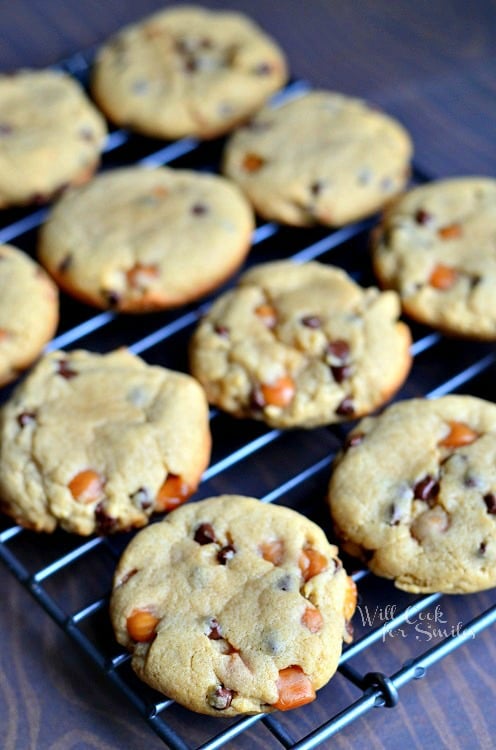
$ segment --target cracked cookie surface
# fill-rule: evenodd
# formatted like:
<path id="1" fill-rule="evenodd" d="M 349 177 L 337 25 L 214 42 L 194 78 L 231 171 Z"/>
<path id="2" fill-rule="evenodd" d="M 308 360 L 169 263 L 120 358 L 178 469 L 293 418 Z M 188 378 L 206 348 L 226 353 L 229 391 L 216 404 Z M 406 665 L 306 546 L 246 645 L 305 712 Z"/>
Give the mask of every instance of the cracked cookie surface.
<path id="1" fill-rule="evenodd" d="M 405 313 L 419 321 L 453 335 L 486 340 L 496 340 L 496 262 L 494 239 L 496 235 L 496 180 L 482 177 L 464 177 L 439 180 L 416 188 L 403 196 L 386 212 L 373 240 L 373 257 L 374 269 L 382 286 L 398 290 Z"/>
<path id="2" fill-rule="evenodd" d="M 243 261 L 250 248 L 254 221 L 252 209 L 238 188 L 222 177 L 181 169 L 131 167 L 105 172 L 88 184 L 65 194 L 53 209 L 40 233 L 38 252 L 40 261 L 66 292 L 96 306 L 126 312 L 147 312 L 181 305 L 205 295 L 232 275 Z"/>
<path id="3" fill-rule="evenodd" d="M 186 500 L 195 490 L 209 459 L 210 439 L 207 403 L 202 389 L 190 376 L 147 363 L 123 349 L 104 355 L 78 350 L 70 352 L 57 351 L 44 355 L 0 411 L 0 508 L 22 525 L 37 531 L 53 531 L 57 526 L 80 535 L 111 533 L 145 525 L 152 513 L 170 510 Z"/>
<path id="4" fill-rule="evenodd" d="M 104 45 L 97 56 L 92 81 L 92 93 L 102 109 L 113 122 L 155 137 L 172 139 L 187 136 L 211 138 L 229 131 L 260 108 L 270 96 L 285 83 L 287 76 L 285 56 L 277 44 L 257 25 L 241 13 L 210 10 L 193 6 L 169 8 L 123 29 Z"/>
<path id="5" fill-rule="evenodd" d="M 59 301 L 57 288 L 43 269 L 21 250 L 11 245 L 0 245 L 0 386 L 14 379 L 36 359 L 57 328 L 59 316 Z"/>
<path id="6" fill-rule="evenodd" d="M 412 147 L 409 135 L 400 123 L 384 113 L 372 108 L 364 101 L 330 91 L 313 91 L 275 108 L 266 107 L 249 123 L 234 133 L 228 141 L 224 155 L 223 171 L 243 189 L 260 216 L 292 225 L 303 226 L 321 224 L 337 227 L 372 214 L 381 208 L 404 188 L 409 176 Z"/>
<path id="7" fill-rule="evenodd" d="M 364 559 L 374 573 L 394 580 L 397 587 L 414 593 L 427 592 L 463 593 L 476 591 L 496 586 L 496 404 L 475 397 L 453 395 L 431 400 L 415 398 L 389 406 L 379 417 L 367 417 L 349 434 L 344 450 L 336 460 L 330 482 L 328 497 L 336 530 L 346 550 Z"/>
<path id="8" fill-rule="evenodd" d="M 223 717 L 295 708 L 314 699 L 316 690 L 326 684 L 336 670 L 343 640 L 350 641 L 348 624 L 356 605 L 356 589 L 337 556 L 338 551 L 316 524 L 295 511 L 242 496 L 226 495 L 188 504 L 169 514 L 165 520 L 139 532 L 125 551 L 116 570 L 110 606 L 112 622 L 118 641 L 132 652 L 132 666 L 140 678 L 169 697 L 197 712 Z"/>
<path id="9" fill-rule="evenodd" d="M 48 71 L 21 70 L 13 75 L 0 75 L 0 207 L 45 202 L 70 184 L 80 184 L 91 178 L 99 163 L 107 132 L 105 119 L 86 96 L 80 84 L 70 76 L 60 72 Z"/>
<path id="10" fill-rule="evenodd" d="M 409 328 L 398 319 L 400 308 L 396 293 L 361 288 L 341 269 L 314 261 L 298 265 L 287 260 L 254 266 L 240 278 L 237 287 L 217 299 L 194 333 L 190 345 L 191 371 L 205 388 L 209 402 L 236 416 L 260 419 L 275 427 L 310 427 L 348 420 L 369 413 L 392 397 L 407 376 L 411 362 Z"/>

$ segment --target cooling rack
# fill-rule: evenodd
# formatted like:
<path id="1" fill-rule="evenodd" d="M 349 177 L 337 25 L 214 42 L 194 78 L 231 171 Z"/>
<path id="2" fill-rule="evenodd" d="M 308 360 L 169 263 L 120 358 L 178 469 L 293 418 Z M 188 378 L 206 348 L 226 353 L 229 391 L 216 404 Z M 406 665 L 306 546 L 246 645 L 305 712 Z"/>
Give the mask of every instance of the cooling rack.
<path id="1" fill-rule="evenodd" d="M 344 649 L 337 674 L 312 704 L 285 714 L 277 713 L 232 720 L 197 717 L 139 682 L 130 668 L 130 657 L 114 640 L 106 611 L 114 566 L 132 534 L 80 539 L 60 531 L 48 537 L 32 533 L 1 517 L 0 522 L 0 559 L 69 638 L 76 649 L 80 648 L 130 702 L 159 737 L 173 750 L 212 750 L 236 743 L 236 747 L 257 745 L 260 732 L 266 745 L 303 750 L 314 748 L 375 707 L 395 707 L 403 686 L 424 676 L 429 667 L 466 644 L 496 621 L 496 595 L 484 595 L 470 620 L 463 622 L 457 597 L 407 595 L 361 569 L 352 573 L 360 594 L 353 643 Z M 225 492 L 247 494 L 292 507 L 319 523 L 332 538 L 332 532 L 324 500 L 332 459 L 342 444 L 348 427 L 342 425 L 308 431 L 278 431 L 248 420 L 242 422 L 212 410 L 213 455 L 195 499 Z M 110 311 L 99 312 L 61 295 L 61 327 L 48 349 L 79 347 L 103 352 L 124 345 L 150 363 L 187 371 L 186 346 L 194 326 L 211 303 L 213 296 L 175 311 L 139 316 L 119 316 Z M 422 326 L 412 324 L 414 364 L 409 378 L 396 398 L 440 395 L 461 391 L 492 400 L 496 356 L 492 347 L 481 343 L 452 341 Z M 368 238 L 375 218 L 337 230 L 285 228 L 271 222 L 258 224 L 253 237 L 253 247 L 246 265 L 290 256 L 296 263 L 314 259 L 340 266 L 364 287 L 374 283 L 369 261 Z M 101 169 L 136 163 L 218 171 L 223 140 L 203 143 L 189 137 L 169 144 L 115 129 L 109 135 Z M 5 210 L 0 216 L 0 243 L 12 242 L 34 256 L 37 230 L 47 214 L 47 208 Z M 59 66 L 86 85 L 93 52 L 76 54 Z M 294 81 L 275 98 L 275 102 L 299 95 L 310 87 L 305 81 Z M 432 178 L 416 167 L 412 181 L 422 183 Z M 0 390 L 0 402 L 7 398 L 13 387 Z M 344 559 L 350 571 L 354 561 Z"/>

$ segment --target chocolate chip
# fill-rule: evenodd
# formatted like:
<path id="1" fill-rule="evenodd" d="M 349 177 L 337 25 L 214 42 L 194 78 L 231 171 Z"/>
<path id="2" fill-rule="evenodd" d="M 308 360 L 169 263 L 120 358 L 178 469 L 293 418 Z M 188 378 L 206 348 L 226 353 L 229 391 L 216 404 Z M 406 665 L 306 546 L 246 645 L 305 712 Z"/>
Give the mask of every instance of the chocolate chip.
<path id="1" fill-rule="evenodd" d="M 36 420 L 36 414 L 33 412 L 23 412 L 17 416 L 17 421 L 19 425 L 22 428 L 32 423 Z"/>
<path id="2" fill-rule="evenodd" d="M 350 348 L 348 342 L 344 340 L 338 339 L 328 343 L 326 349 L 326 353 L 336 360 L 340 363 L 345 362 L 348 358 L 350 354 Z"/>
<path id="3" fill-rule="evenodd" d="M 185 58 L 183 65 L 185 71 L 191 73 L 195 72 L 198 68 L 198 64 L 196 59 L 192 56 L 189 56 Z"/>
<path id="4" fill-rule="evenodd" d="M 346 396 L 337 407 L 335 411 L 337 415 L 344 416 L 351 416 L 354 412 L 354 404 L 352 399 L 350 396 Z"/>
<path id="5" fill-rule="evenodd" d="M 120 580 L 118 584 L 120 586 L 124 585 L 126 583 L 138 572 L 138 569 L 134 568 L 133 569 L 127 572 Z"/>
<path id="6" fill-rule="evenodd" d="M 214 326 L 214 330 L 216 334 L 223 338 L 228 338 L 230 333 L 230 331 L 228 327 L 220 324 L 218 324 Z"/>
<path id="7" fill-rule="evenodd" d="M 340 366 L 331 366 L 331 370 L 334 380 L 338 383 L 342 383 L 346 379 L 350 377 L 352 373 L 352 367 L 349 365 L 342 365 Z"/>
<path id="8" fill-rule="evenodd" d="M 58 360 L 57 366 L 58 364 L 57 374 L 68 380 L 78 375 L 76 371 L 72 369 L 67 360 Z"/>
<path id="9" fill-rule="evenodd" d="M 313 182 L 310 186 L 310 191 L 312 195 L 316 197 L 317 196 L 321 194 L 325 186 L 324 182 L 318 180 Z"/>
<path id="10" fill-rule="evenodd" d="M 363 441 L 365 436 L 364 433 L 356 432 L 347 436 L 344 445 L 344 449 L 346 450 L 350 448 L 359 445 Z"/>
<path id="11" fill-rule="evenodd" d="M 209 629 L 208 634 L 208 638 L 212 640 L 221 640 L 223 637 L 220 626 L 216 618 L 212 617 L 208 623 Z"/>
<path id="12" fill-rule="evenodd" d="M 288 573 L 277 580 L 276 585 L 279 590 L 287 592 L 294 590 L 294 580 Z"/>
<path id="13" fill-rule="evenodd" d="M 369 167 L 364 167 L 358 172 L 357 177 L 358 182 L 362 185 L 367 185 L 371 183 L 372 179 L 372 172 Z"/>
<path id="14" fill-rule="evenodd" d="M 256 411 L 264 409 L 266 403 L 264 398 L 263 393 L 259 387 L 254 387 L 250 395 L 250 408 Z"/>
<path id="15" fill-rule="evenodd" d="M 95 508 L 95 519 L 98 531 L 101 535 L 106 535 L 113 532 L 117 525 L 117 520 L 106 513 L 103 502 L 100 502 Z"/>
<path id="16" fill-rule="evenodd" d="M 432 214 L 421 208 L 416 211 L 415 217 L 415 221 L 419 224 L 423 225 L 427 224 L 432 221 L 433 217 Z"/>
<path id="17" fill-rule="evenodd" d="M 153 504 L 149 491 L 145 487 L 140 487 L 137 491 L 133 493 L 130 497 L 135 506 L 140 509 L 145 510 L 151 507 Z"/>
<path id="18" fill-rule="evenodd" d="M 6 123 L 0 123 L 0 136 L 10 135 L 13 131 L 13 127 L 10 125 Z"/>
<path id="19" fill-rule="evenodd" d="M 486 541 L 482 541 L 479 546 L 478 550 L 478 554 L 481 556 L 482 556 L 486 553 L 487 547 L 487 543 Z"/>
<path id="20" fill-rule="evenodd" d="M 207 699 L 210 706 L 217 710 L 224 710 L 230 706 L 234 695 L 234 691 L 221 685 L 219 685 L 212 688 L 208 691 Z"/>
<path id="21" fill-rule="evenodd" d="M 203 545 L 212 543 L 216 542 L 216 538 L 214 530 L 210 523 L 204 523 L 197 527 L 194 535 L 194 539 L 198 544 Z"/>
<path id="22" fill-rule="evenodd" d="M 263 62 L 259 64 L 254 68 L 254 74 L 262 76 L 266 76 L 271 74 L 273 69 L 271 65 L 267 62 Z"/>
<path id="23" fill-rule="evenodd" d="M 317 316 L 311 315 L 307 315 L 309 316 L 305 316 L 301 319 L 301 323 L 305 326 L 312 329 L 317 329 L 321 327 L 322 323 L 321 319 Z"/>
<path id="24" fill-rule="evenodd" d="M 202 49 L 212 49 L 214 45 L 211 39 L 206 37 L 203 37 L 199 42 L 199 47 Z"/>
<path id="25" fill-rule="evenodd" d="M 486 505 L 487 511 L 490 514 L 496 514 L 496 495 L 493 493 L 487 493 L 483 498 Z"/>
<path id="26" fill-rule="evenodd" d="M 113 307 L 117 306 L 120 302 L 122 298 L 120 294 L 112 290 L 102 290 L 102 293 L 106 301 L 109 306 Z"/>
<path id="27" fill-rule="evenodd" d="M 65 273 L 71 266 L 73 262 L 73 255 L 69 254 L 65 256 L 65 257 L 60 263 L 58 266 L 58 271 L 62 273 Z"/>
<path id="28" fill-rule="evenodd" d="M 438 481 L 429 475 L 427 475 L 417 482 L 413 487 L 414 497 L 430 504 L 438 495 L 440 487 Z"/>
<path id="29" fill-rule="evenodd" d="M 201 216 L 207 214 L 209 211 L 208 206 L 202 203 L 197 203 L 193 205 L 191 209 L 191 213 L 196 216 Z"/>
<path id="30" fill-rule="evenodd" d="M 226 545 L 219 550 L 217 554 L 217 558 L 218 562 L 222 565 L 227 565 L 225 564 L 235 556 L 236 550 L 233 545 Z"/>

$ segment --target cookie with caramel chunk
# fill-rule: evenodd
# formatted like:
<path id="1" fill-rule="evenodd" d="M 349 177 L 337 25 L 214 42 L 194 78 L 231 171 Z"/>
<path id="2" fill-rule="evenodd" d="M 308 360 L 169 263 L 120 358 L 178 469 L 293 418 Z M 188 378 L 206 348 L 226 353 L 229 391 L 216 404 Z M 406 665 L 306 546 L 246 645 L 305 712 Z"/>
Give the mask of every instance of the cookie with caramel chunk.
<path id="1" fill-rule="evenodd" d="M 341 565 L 336 547 L 330 544 L 321 528 L 295 511 L 281 506 L 268 505 L 248 496 L 224 495 L 185 505 L 168 515 L 165 520 L 139 532 L 125 551 L 116 570 L 110 606 L 111 617 L 117 640 L 132 652 L 132 666 L 139 677 L 154 688 L 194 711 L 223 717 L 291 709 L 315 700 L 315 691 L 327 683 L 336 670 L 344 639 L 349 640 L 347 625 L 355 610 L 356 587 Z"/>
<path id="2" fill-rule="evenodd" d="M 237 270 L 250 250 L 254 219 L 252 209 L 238 188 L 219 176 L 162 167 L 154 169 L 136 166 L 104 172 L 86 186 L 67 192 L 53 209 L 40 232 L 38 253 L 40 261 L 66 292 L 95 306 L 123 312 L 146 312 L 178 306 L 199 298 L 218 286 Z"/>
<path id="3" fill-rule="evenodd" d="M 195 491 L 209 459 L 210 437 L 207 402 L 203 390 L 191 376 L 147 364 L 124 349 L 104 355 L 79 350 L 70 352 L 57 351 L 44 355 L 0 411 L 0 508 L 22 525 L 37 531 L 53 531 L 57 526 L 80 535 L 113 533 L 146 524 L 152 513 L 170 510 L 186 500 Z"/>
<path id="4" fill-rule="evenodd" d="M 285 56 L 277 43 L 256 24 L 242 13 L 210 10 L 197 6 L 178 7 L 165 9 L 121 30 L 104 44 L 96 58 L 92 82 L 92 92 L 100 107 L 113 122 L 151 136 L 170 139 L 191 136 L 210 138 L 227 132 L 256 112 L 276 90 L 285 83 L 287 76 Z"/>
<path id="5" fill-rule="evenodd" d="M 405 187 L 409 177 L 412 142 L 407 132 L 398 121 L 361 100 L 337 92 L 318 90 L 289 101 L 278 108 L 264 107 L 252 121 L 232 134 L 225 149 L 223 171 L 240 186 L 260 215 L 267 219 L 298 226 L 324 225 L 337 227 L 370 215 L 382 208 Z"/>
<path id="6" fill-rule="evenodd" d="M 389 407 L 379 416 L 363 419 L 349 436 L 343 451 L 336 460 L 329 487 L 328 498 L 336 530 L 346 550 L 363 558 L 374 573 L 394 580 L 397 587 L 415 593 L 441 592 L 462 594 L 496 586 L 496 404 L 471 396 L 452 395 L 432 400 L 415 399 L 399 402 Z"/>
<path id="7" fill-rule="evenodd" d="M 316 262 L 297 264 L 290 261 L 278 261 L 253 267 L 241 277 L 237 286 L 217 299 L 194 333 L 191 343 L 191 371 L 204 386 L 211 403 L 236 416 L 260 419 L 277 428 L 310 427 L 349 420 L 369 413 L 392 397 L 407 376 L 411 362 L 409 328 L 399 320 L 400 306 L 396 292 L 381 292 L 374 288 L 363 289 L 339 268 Z"/>
<path id="8" fill-rule="evenodd" d="M 396 290 L 400 295 L 404 312 L 412 318 L 452 335 L 491 341 L 496 340 L 496 261 L 495 248 L 496 226 L 496 179 L 482 177 L 460 177 L 434 181 L 411 190 L 389 208 L 373 238 L 373 261 L 376 274 L 382 286 Z"/>
<path id="9" fill-rule="evenodd" d="M 27 255 L 12 245 L 0 245 L 0 386 L 14 379 L 39 356 L 43 348 L 55 332 L 59 318 L 59 301 L 57 287 L 42 268 Z"/>

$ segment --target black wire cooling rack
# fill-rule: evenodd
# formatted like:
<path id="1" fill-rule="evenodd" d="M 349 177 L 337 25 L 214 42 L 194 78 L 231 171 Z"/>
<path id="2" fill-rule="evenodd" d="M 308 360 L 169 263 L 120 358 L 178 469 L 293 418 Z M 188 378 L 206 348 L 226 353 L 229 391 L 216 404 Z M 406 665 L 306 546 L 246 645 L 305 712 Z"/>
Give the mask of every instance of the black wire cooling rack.
<path id="1" fill-rule="evenodd" d="M 423 676 L 428 668 L 466 643 L 496 621 L 496 598 L 487 609 L 487 598 L 469 622 L 462 622 L 452 599 L 436 594 L 420 597 L 405 594 L 361 569 L 352 574 L 359 589 L 359 606 L 355 621 L 355 640 L 342 654 L 338 672 L 313 703 L 286 714 L 259 715 L 237 720 L 199 718 L 140 683 L 130 669 L 130 658 L 113 639 L 107 612 L 108 598 L 115 563 L 132 535 L 80 538 L 59 531 L 52 535 L 35 535 L 3 517 L 0 521 L 0 557 L 10 571 L 61 628 L 136 708 L 160 738 L 173 750 L 213 750 L 231 743 L 253 745 L 254 732 L 261 728 L 273 744 L 296 750 L 313 749 L 376 706 L 396 706 L 402 686 Z M 347 427 L 338 426 L 307 431 L 277 431 L 247 420 L 241 421 L 212 411 L 213 456 L 195 499 L 225 492 L 247 494 L 293 507 L 320 524 L 332 536 L 324 498 L 333 456 L 341 446 Z M 60 329 L 48 349 L 78 347 L 101 352 L 125 345 L 151 363 L 187 371 L 186 348 L 190 334 L 212 299 L 170 312 L 140 316 L 119 316 L 111 312 L 98 312 L 62 295 Z M 412 325 L 414 362 L 411 374 L 397 398 L 420 396 L 434 397 L 458 391 L 494 400 L 495 349 L 482 343 L 452 341 L 422 326 Z M 368 237 L 374 218 L 338 230 L 285 228 L 273 223 L 260 223 L 255 230 L 252 250 L 246 265 L 288 256 L 299 262 L 315 259 L 342 267 L 364 286 L 374 284 L 368 253 Z M 101 169 L 135 163 L 218 171 L 223 141 L 203 143 L 191 138 L 167 144 L 114 129 L 108 139 Z M 1 212 L 0 243 L 12 242 L 35 256 L 36 234 L 48 211 L 44 208 Z M 75 55 L 60 66 L 85 84 L 93 53 Z M 297 95 L 309 88 L 303 81 L 292 82 L 275 100 Z M 431 177 L 416 169 L 413 182 L 427 182 Z M 7 398 L 13 387 L 0 391 L 0 402 Z"/>

